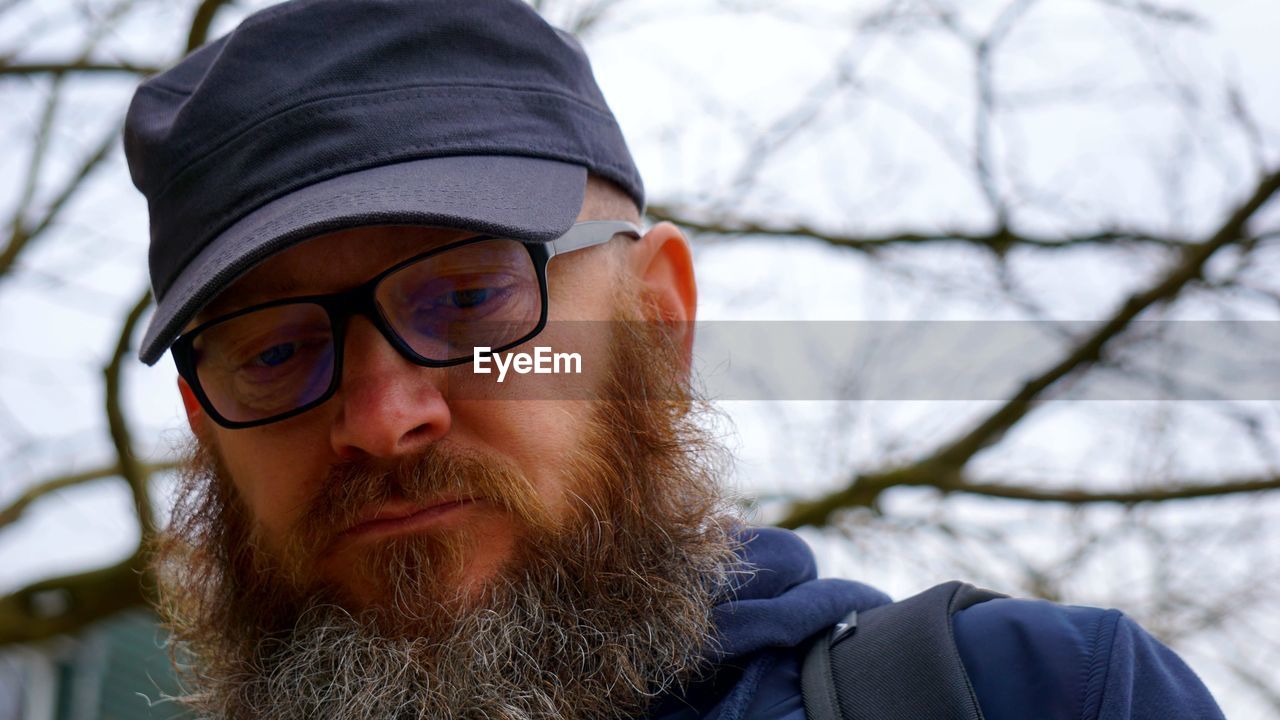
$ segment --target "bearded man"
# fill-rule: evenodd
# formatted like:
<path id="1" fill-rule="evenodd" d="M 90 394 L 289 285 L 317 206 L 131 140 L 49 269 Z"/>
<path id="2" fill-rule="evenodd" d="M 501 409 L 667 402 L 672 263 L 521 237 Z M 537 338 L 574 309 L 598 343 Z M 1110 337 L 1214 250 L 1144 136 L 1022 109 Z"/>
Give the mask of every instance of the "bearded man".
<path id="1" fill-rule="evenodd" d="M 708 408 L 688 391 L 696 290 L 688 242 L 670 223 L 641 230 L 644 187 L 579 44 L 515 0 L 299 0 L 266 9 L 139 87 L 126 122 L 126 147 L 134 182 L 149 200 L 152 274 L 157 307 L 140 354 L 150 364 L 171 349 L 194 441 L 171 523 L 154 546 L 161 601 L 189 704 L 203 718 L 805 718 L 800 671 L 808 643 L 851 615 L 889 602 L 881 592 L 851 581 L 816 578 L 812 553 L 790 532 L 748 528 L 734 517 L 722 494 L 723 455 L 703 420 Z M 1177 657 L 1116 612 L 992 599 L 955 614 L 955 642 L 986 718 L 1220 718 L 1204 687 Z M 548 370 L 538 348 L 560 351 Z"/>

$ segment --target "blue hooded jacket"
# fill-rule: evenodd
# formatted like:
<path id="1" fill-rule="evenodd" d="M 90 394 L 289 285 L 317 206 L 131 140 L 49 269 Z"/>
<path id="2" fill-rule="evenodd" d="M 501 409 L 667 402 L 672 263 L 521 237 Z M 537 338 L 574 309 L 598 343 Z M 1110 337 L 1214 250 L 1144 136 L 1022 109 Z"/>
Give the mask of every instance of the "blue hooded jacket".
<path id="1" fill-rule="evenodd" d="M 959 611 L 953 620 L 957 644 L 986 720 L 1220 720 L 1224 717 L 1204 685 L 1175 654 L 1118 611 L 1058 605 L 1038 600 L 996 599 Z M 887 595 L 866 585 L 848 580 L 817 578 L 813 553 L 796 534 L 779 529 L 752 529 L 744 546 L 745 558 L 757 571 L 740 586 L 734 598 L 714 610 L 721 641 L 712 656 L 716 671 L 680 697 L 667 697 L 649 716 L 655 720 L 804 720 L 800 673 L 804 641 L 854 610 L 862 611 L 890 602 Z"/>

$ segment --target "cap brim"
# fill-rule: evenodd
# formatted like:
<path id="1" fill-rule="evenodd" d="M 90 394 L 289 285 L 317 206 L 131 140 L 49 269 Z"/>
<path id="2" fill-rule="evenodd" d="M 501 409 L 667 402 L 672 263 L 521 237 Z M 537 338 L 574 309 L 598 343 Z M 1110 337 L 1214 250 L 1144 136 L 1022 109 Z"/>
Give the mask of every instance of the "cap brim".
<path id="1" fill-rule="evenodd" d="M 565 233 L 574 224 L 583 203 L 588 169 L 575 164 L 517 156 L 455 156 L 404 162 L 356 172 L 310 185 L 261 206 L 215 238 L 182 270 L 162 294 L 141 345 L 139 359 L 153 365 L 199 311 L 240 276 L 273 253 L 318 235 L 358 226 L 397 224 L 426 225 L 462 229 L 528 241 L 550 241 Z"/>

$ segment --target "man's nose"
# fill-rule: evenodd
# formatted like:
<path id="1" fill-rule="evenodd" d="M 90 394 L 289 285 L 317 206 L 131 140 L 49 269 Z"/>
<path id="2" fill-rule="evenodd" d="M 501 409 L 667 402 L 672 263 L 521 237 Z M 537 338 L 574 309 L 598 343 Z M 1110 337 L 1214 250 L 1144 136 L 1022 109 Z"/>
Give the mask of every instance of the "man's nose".
<path id="1" fill-rule="evenodd" d="M 356 459 L 364 457 L 392 458 L 414 453 L 445 436 L 451 428 L 451 411 L 442 393 L 445 369 L 418 366 L 401 355 L 366 318 L 357 316 L 351 319 L 346 333 L 341 383 L 335 399 L 339 404 L 339 413 L 332 425 L 331 440 L 334 451 L 343 459 Z"/>

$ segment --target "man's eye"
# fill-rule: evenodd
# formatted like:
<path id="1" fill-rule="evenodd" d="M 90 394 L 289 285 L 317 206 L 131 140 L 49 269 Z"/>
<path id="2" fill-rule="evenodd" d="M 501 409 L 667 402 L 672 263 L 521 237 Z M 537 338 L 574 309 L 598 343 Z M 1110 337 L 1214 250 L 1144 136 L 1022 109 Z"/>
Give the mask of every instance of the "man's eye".
<path id="1" fill-rule="evenodd" d="M 470 288 L 452 291 L 446 295 L 447 300 L 444 304 L 459 309 L 466 309 L 473 308 L 483 303 L 496 293 L 493 288 Z"/>
<path id="2" fill-rule="evenodd" d="M 502 306 L 505 297 L 510 294 L 510 289 L 502 285 L 491 283 L 443 288 L 423 295 L 424 302 L 417 303 L 414 312 L 418 314 L 425 313 L 429 314 L 444 313 L 443 317 L 458 319 L 464 316 L 474 317 L 477 313 L 486 313 Z"/>
<path id="3" fill-rule="evenodd" d="M 273 346 L 258 354 L 254 359 L 254 364 L 270 368 L 276 367 L 282 364 L 291 358 L 296 353 L 296 344 L 292 343 L 282 343 Z"/>

